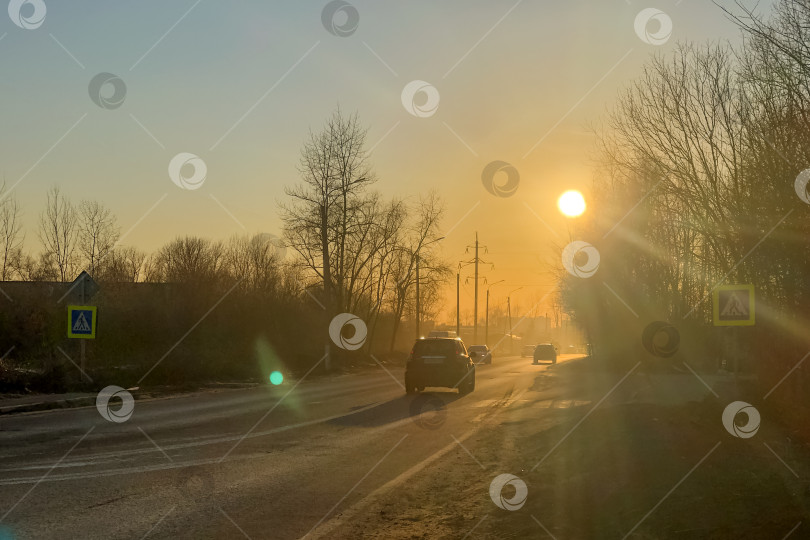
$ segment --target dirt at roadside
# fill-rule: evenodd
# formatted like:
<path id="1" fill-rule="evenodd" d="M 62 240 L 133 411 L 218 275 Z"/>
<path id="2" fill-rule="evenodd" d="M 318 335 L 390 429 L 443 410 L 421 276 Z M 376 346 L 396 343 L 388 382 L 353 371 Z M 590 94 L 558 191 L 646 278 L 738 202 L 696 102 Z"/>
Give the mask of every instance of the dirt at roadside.
<path id="1" fill-rule="evenodd" d="M 0 416 L 5 415 L 61 409 L 95 406 L 98 393 L 76 393 L 61 394 L 0 394 Z M 250 382 L 248 383 L 210 383 L 205 385 L 171 386 L 159 386 L 148 389 L 129 389 L 134 399 L 139 400 L 164 399 L 169 398 L 257 387 L 260 383 Z"/>
<path id="2" fill-rule="evenodd" d="M 810 538 L 810 449 L 791 438 L 775 419 L 763 415 L 760 429 L 748 440 L 729 435 L 720 420 L 725 406 L 737 398 L 716 387 L 717 398 L 689 373 L 656 373 L 651 377 L 641 365 L 597 407 L 593 408 L 625 374 L 605 371 L 591 359 L 539 373 L 530 391 L 463 443 L 478 463 L 460 448 L 422 471 L 406 485 L 391 491 L 335 533 L 339 538 L 483 538 L 741 538 Z M 513 474 L 526 484 L 528 492 L 524 506 L 514 511 L 499 508 L 489 496 L 490 482 L 503 472 Z M 514 496 L 516 488 L 506 485 L 501 493 L 507 501 Z"/>

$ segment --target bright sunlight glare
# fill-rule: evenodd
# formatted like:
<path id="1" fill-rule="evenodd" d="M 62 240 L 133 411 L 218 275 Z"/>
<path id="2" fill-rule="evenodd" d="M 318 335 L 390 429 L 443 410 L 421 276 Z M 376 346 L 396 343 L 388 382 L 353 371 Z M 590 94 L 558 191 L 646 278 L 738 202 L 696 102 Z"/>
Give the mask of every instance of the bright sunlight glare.
<path id="1" fill-rule="evenodd" d="M 558 200 L 558 208 L 566 217 L 576 217 L 581 215 L 585 211 L 586 205 L 583 195 L 578 191 L 574 190 L 570 190 L 563 193 Z"/>

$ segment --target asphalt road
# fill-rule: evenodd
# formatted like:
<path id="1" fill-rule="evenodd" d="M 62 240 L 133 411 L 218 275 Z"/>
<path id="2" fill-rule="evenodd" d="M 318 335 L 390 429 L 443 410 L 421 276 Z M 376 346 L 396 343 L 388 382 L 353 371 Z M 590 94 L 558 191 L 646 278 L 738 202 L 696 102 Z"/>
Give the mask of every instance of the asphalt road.
<path id="1" fill-rule="evenodd" d="M 273 538 L 330 537 L 338 523 L 400 486 L 430 472 L 430 468 L 458 453 L 465 440 L 487 423 L 494 422 L 530 388 L 538 372 L 549 368 L 518 357 L 496 357 L 494 364 L 478 366 L 476 391 L 464 397 L 451 390 L 431 389 L 419 396 L 406 396 L 401 385 L 402 373 L 383 370 L 298 383 L 290 381 L 278 386 L 208 393 L 168 399 L 136 402 L 134 412 L 127 422 L 115 423 L 105 420 L 94 407 L 17 415 L 0 419 L 0 538 Z M 563 355 L 560 363 L 575 358 Z"/>

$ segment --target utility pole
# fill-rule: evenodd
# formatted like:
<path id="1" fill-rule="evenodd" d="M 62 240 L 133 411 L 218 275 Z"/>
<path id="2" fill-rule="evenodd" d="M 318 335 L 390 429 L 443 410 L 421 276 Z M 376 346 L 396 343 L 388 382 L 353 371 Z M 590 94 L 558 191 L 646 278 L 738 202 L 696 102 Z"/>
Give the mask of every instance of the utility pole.
<path id="1" fill-rule="evenodd" d="M 510 355 L 513 354 L 513 335 L 511 317 L 511 299 L 508 295 L 507 300 L 507 309 L 508 321 L 510 340 Z"/>
<path id="2" fill-rule="evenodd" d="M 474 326 L 473 345 L 478 343 L 477 333 L 478 331 L 478 293 L 479 271 L 479 263 L 486 263 L 486 261 L 481 260 L 479 256 L 479 249 L 480 247 L 478 238 L 478 234 L 476 231 L 475 242 L 474 246 L 468 246 L 467 248 L 468 252 L 470 248 L 474 248 L 474 258 L 471 262 L 475 264 L 474 279 L 475 279 L 474 292 Z M 483 246 L 486 253 L 487 249 L 486 246 Z"/>
<path id="3" fill-rule="evenodd" d="M 415 323 L 416 337 L 417 341 L 421 337 L 420 334 L 420 278 L 419 274 L 420 266 L 420 262 L 419 249 L 442 240 L 446 237 L 443 236 L 420 245 L 414 254 L 416 271 L 415 275 L 416 281 L 416 290 Z"/>
<path id="4" fill-rule="evenodd" d="M 456 308 L 457 312 L 456 329 L 457 336 L 461 338 L 460 327 L 460 273 L 462 268 L 474 263 L 471 259 L 470 261 L 459 261 L 458 265 L 457 274 L 457 295 Z M 465 278 L 465 283 L 466 283 L 468 278 Z"/>
<path id="5" fill-rule="evenodd" d="M 484 344 L 489 344 L 488 337 L 488 317 L 489 309 L 488 311 L 490 292 L 490 288 L 495 285 L 506 280 L 500 280 L 491 284 L 487 287 L 486 296 L 485 320 L 485 337 Z"/>
<path id="6" fill-rule="evenodd" d="M 457 313 L 456 322 L 456 333 L 457 337 L 460 337 L 460 267 L 457 276 L 457 296 L 456 309 Z"/>
<path id="7" fill-rule="evenodd" d="M 516 289 L 512 290 L 507 296 L 507 306 L 508 318 L 510 341 L 510 354 L 514 354 L 513 339 L 513 331 L 511 317 L 511 294 L 523 288 L 522 286 Z"/>
<path id="8" fill-rule="evenodd" d="M 335 308 L 333 301 L 332 278 L 331 273 L 328 231 L 328 211 L 325 204 L 319 205 L 319 213 L 320 221 L 322 270 L 326 318 L 324 348 L 324 367 L 327 372 L 333 371 L 333 358 L 332 356 L 333 344 L 328 330 L 331 319 L 336 315 Z"/>
<path id="9" fill-rule="evenodd" d="M 416 339 L 418 340 L 420 337 L 420 292 L 419 263 L 419 256 L 418 251 L 415 256 L 416 272 L 416 308 L 415 325 Z"/>
<path id="10" fill-rule="evenodd" d="M 83 382 L 86 377 L 86 340 L 82 339 L 80 345 L 80 364 L 81 378 Z M 86 286 L 87 280 L 82 278 L 81 285 L 81 305 L 86 305 L 88 301 L 88 298 Z"/>
<path id="11" fill-rule="evenodd" d="M 475 248 L 475 287 L 474 310 L 474 336 L 473 343 L 477 344 L 478 342 L 477 336 L 478 322 L 478 295 L 479 259 L 479 249 L 478 234 L 476 231 Z"/>
<path id="12" fill-rule="evenodd" d="M 562 332 L 561 347 L 565 347 L 568 341 L 568 325 L 565 323 L 567 322 L 564 318 L 561 322 Z"/>
<path id="13" fill-rule="evenodd" d="M 489 296 L 490 296 L 489 292 L 489 288 L 488 286 L 486 294 L 485 315 L 485 337 L 484 344 L 488 344 L 488 316 Z"/>

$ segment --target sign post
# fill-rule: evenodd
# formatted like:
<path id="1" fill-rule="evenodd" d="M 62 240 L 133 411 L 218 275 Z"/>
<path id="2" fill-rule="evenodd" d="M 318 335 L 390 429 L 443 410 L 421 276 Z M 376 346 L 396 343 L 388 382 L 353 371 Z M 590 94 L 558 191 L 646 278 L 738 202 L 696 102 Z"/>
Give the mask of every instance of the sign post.
<path id="1" fill-rule="evenodd" d="M 713 293 L 713 321 L 715 326 L 753 326 L 755 322 L 754 286 L 749 284 L 741 285 L 727 285 L 717 287 Z"/>
<path id="2" fill-rule="evenodd" d="M 713 326 L 739 327 L 755 325 L 755 297 L 753 284 L 720 285 L 713 292 Z M 734 358 L 734 372 L 736 377 L 739 371 L 739 357 L 742 353 L 740 342 L 741 335 L 739 331 L 734 331 L 730 329 L 726 346 L 723 350 L 732 351 Z"/>
<path id="3" fill-rule="evenodd" d="M 70 290 L 78 289 L 80 305 L 68 305 L 68 338 L 75 339 L 80 339 L 80 367 L 83 379 L 85 377 L 86 355 L 86 340 L 96 338 L 97 307 L 85 305 L 99 289 L 98 285 L 86 271 L 82 271 L 72 284 Z"/>
<path id="4" fill-rule="evenodd" d="M 96 332 L 97 310 L 96 306 L 88 306 L 68 305 L 68 337 L 72 339 L 83 339 L 81 340 L 95 339 Z"/>

